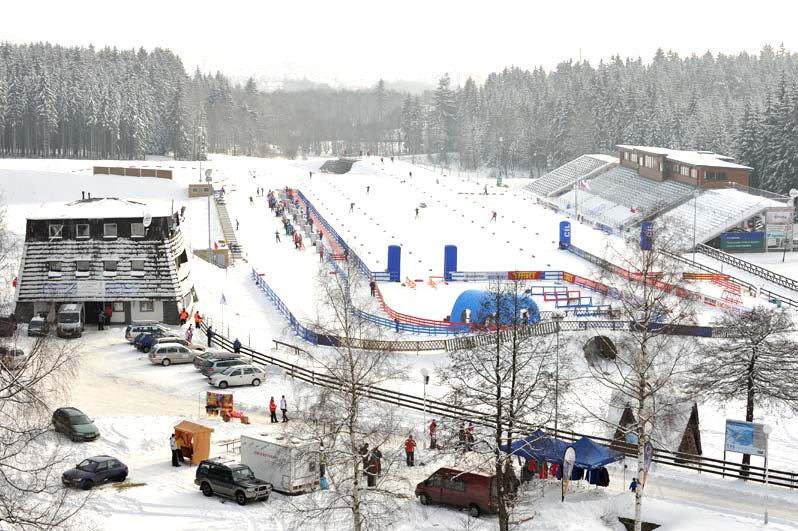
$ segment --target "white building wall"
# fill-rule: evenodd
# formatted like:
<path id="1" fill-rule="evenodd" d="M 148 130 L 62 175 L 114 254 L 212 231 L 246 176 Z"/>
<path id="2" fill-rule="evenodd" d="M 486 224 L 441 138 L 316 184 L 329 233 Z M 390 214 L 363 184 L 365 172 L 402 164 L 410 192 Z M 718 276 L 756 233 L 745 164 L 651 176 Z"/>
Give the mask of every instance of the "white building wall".
<path id="1" fill-rule="evenodd" d="M 131 320 L 135 322 L 144 320 L 163 321 L 164 314 L 162 301 L 153 301 L 153 312 L 142 312 L 140 301 L 133 301 L 131 304 Z"/>

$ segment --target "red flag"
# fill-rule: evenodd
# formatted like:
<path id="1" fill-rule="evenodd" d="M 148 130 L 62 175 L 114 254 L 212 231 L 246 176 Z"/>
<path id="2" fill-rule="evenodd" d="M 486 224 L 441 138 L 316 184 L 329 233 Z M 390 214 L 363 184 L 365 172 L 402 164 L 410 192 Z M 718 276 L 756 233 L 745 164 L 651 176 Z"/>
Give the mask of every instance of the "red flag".
<path id="1" fill-rule="evenodd" d="M 17 277 L 15 275 L 15 277 L 13 280 L 12 285 L 15 289 L 17 286 Z"/>
<path id="2" fill-rule="evenodd" d="M 218 243 L 216 242 L 214 242 L 214 250 L 218 250 Z"/>
<path id="3" fill-rule="evenodd" d="M 635 208 L 633 206 L 630 210 L 631 213 L 635 213 L 637 212 Z"/>

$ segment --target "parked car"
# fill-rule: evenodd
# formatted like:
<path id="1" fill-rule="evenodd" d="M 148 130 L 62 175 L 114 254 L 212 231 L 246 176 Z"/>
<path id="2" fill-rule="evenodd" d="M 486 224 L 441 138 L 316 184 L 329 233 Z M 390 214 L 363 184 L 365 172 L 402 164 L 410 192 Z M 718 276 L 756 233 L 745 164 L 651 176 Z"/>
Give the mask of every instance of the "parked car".
<path id="1" fill-rule="evenodd" d="M 116 458 L 106 455 L 102 455 L 85 459 L 73 468 L 66 471 L 62 474 L 62 482 L 64 486 L 71 487 L 76 487 L 86 490 L 90 490 L 93 486 L 101 484 L 107 481 L 124 481 L 128 474 L 128 467 Z"/>
<path id="2" fill-rule="evenodd" d="M 28 328 L 28 336 L 47 336 L 49 332 L 49 323 L 47 320 L 46 316 L 37 315 L 33 317 L 29 323 Z"/>
<path id="3" fill-rule="evenodd" d="M 10 345 L 6 346 L 4 345 L 0 345 L 0 365 L 7 370 L 15 370 L 23 366 L 28 359 L 28 355 L 23 350 Z"/>
<path id="4" fill-rule="evenodd" d="M 15 314 L 11 313 L 0 315 L 0 337 L 13 337 L 17 329 L 17 324 Z"/>
<path id="5" fill-rule="evenodd" d="M 232 386 L 246 385 L 259 386 L 266 378 L 266 374 L 261 367 L 253 365 L 243 365 L 239 366 L 233 366 L 219 372 L 213 373 L 209 376 L 209 384 L 222 389 Z"/>
<path id="6" fill-rule="evenodd" d="M 154 341 L 158 339 L 165 338 L 173 340 L 178 340 L 182 338 L 182 336 L 171 330 L 165 333 L 158 330 L 147 333 L 142 333 L 140 338 L 138 337 L 134 340 L 134 344 L 138 350 L 143 352 L 148 353 L 154 344 Z"/>
<path id="7" fill-rule="evenodd" d="M 164 336 L 164 337 L 153 339 L 153 346 L 167 343 L 176 344 L 186 347 L 196 355 L 204 353 L 207 351 L 207 347 L 203 345 L 191 343 L 184 338 L 180 337 L 172 337 Z"/>
<path id="8" fill-rule="evenodd" d="M 85 324 L 85 318 L 84 305 L 81 303 L 71 303 L 67 304 L 62 304 L 58 310 L 56 330 L 58 337 L 81 337 Z"/>
<path id="9" fill-rule="evenodd" d="M 203 354 L 195 356 L 194 363 L 195 368 L 201 370 L 204 366 L 206 362 L 212 359 L 245 359 L 251 361 L 251 357 L 244 354 L 215 349 L 209 349 Z"/>
<path id="10" fill-rule="evenodd" d="M 237 358 L 226 358 L 224 359 L 209 359 L 204 362 L 201 372 L 204 376 L 209 377 L 213 374 L 221 371 L 229 367 L 249 365 L 251 363 L 251 359 Z"/>
<path id="11" fill-rule="evenodd" d="M 157 329 L 161 329 L 165 331 L 170 329 L 159 323 L 152 321 L 148 321 L 144 322 L 137 322 L 127 326 L 125 332 L 125 336 L 127 341 L 132 343 L 138 335 L 144 332 L 151 332 Z"/>
<path id="12" fill-rule="evenodd" d="M 272 490 L 272 484 L 256 478 L 248 466 L 229 460 L 216 458 L 202 461 L 197 469 L 195 480 L 195 484 L 199 486 L 202 493 L 209 497 L 215 494 L 235 499 L 239 505 L 245 505 L 251 501 L 262 500 L 267 501 Z"/>
<path id="13" fill-rule="evenodd" d="M 172 343 L 166 343 L 155 345 L 149 352 L 148 356 L 151 363 L 156 364 L 160 364 L 164 366 L 168 366 L 174 363 L 189 363 L 193 362 L 195 354 L 185 346 L 179 345 Z"/>
<path id="14" fill-rule="evenodd" d="M 68 436 L 73 442 L 90 441 L 97 439 L 100 435 L 99 431 L 91 419 L 78 409 L 70 407 L 58 408 L 53 414 L 52 421 L 56 431 Z"/>
<path id="15" fill-rule="evenodd" d="M 448 505 L 459 508 L 467 508 L 471 517 L 477 517 L 483 512 L 496 513 L 498 509 L 497 504 L 497 488 L 495 476 L 488 476 L 446 468 L 440 468 L 428 478 L 416 486 L 415 495 L 423 505 L 434 504 Z"/>

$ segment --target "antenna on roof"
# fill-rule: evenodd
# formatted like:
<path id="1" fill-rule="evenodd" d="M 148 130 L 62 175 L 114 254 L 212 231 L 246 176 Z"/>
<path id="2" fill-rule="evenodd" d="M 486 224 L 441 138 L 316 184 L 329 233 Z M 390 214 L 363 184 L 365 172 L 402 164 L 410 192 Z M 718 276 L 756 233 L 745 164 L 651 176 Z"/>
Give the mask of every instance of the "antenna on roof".
<path id="1" fill-rule="evenodd" d="M 143 225 L 146 229 L 147 228 L 151 225 L 152 219 L 152 215 L 148 213 L 144 215 L 143 220 Z"/>

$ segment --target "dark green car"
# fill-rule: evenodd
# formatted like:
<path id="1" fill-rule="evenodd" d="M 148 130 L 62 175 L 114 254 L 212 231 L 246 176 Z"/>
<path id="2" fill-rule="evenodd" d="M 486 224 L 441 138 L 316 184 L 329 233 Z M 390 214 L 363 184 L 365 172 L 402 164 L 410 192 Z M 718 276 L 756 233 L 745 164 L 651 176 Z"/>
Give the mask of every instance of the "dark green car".
<path id="1" fill-rule="evenodd" d="M 64 407 L 56 410 L 53 414 L 52 420 L 55 430 L 69 437 L 72 441 L 77 442 L 93 441 L 99 437 L 99 431 L 91 419 L 78 409 L 69 407 Z"/>

